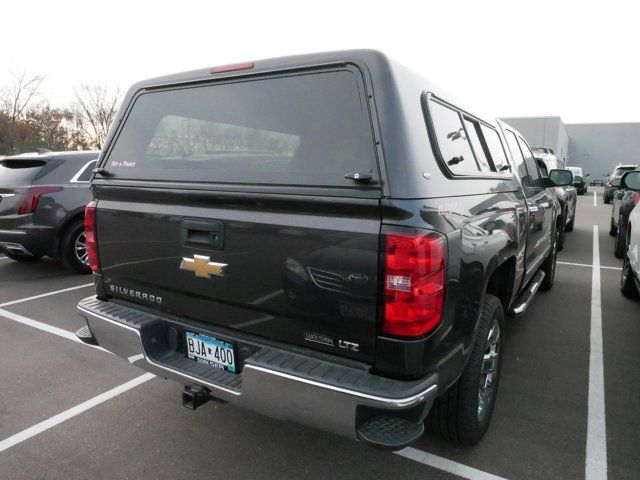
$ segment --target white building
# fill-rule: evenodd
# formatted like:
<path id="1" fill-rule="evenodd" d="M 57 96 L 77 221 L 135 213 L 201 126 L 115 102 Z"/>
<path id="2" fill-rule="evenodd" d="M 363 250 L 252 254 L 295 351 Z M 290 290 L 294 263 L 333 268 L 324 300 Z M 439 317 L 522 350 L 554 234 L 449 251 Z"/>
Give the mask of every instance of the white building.
<path id="1" fill-rule="evenodd" d="M 603 180 L 612 173 L 614 167 L 619 164 L 640 164 L 640 123 L 602 123 L 564 124 L 559 116 L 550 116 L 546 117 L 515 117 L 501 119 L 521 132 L 531 147 L 543 147 L 553 149 L 557 156 L 565 161 L 567 166 L 577 166 L 582 167 L 585 173 L 590 173 L 590 180 Z"/>

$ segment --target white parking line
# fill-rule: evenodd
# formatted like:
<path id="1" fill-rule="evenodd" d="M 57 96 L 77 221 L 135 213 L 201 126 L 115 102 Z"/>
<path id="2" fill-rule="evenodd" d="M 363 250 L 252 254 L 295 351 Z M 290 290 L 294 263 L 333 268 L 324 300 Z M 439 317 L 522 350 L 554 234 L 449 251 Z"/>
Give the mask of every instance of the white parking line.
<path id="1" fill-rule="evenodd" d="M 86 344 L 79 339 L 74 333 L 27 317 L 2 309 L 0 309 L 0 317 L 17 322 L 18 323 L 38 329 L 45 332 L 53 334 L 58 336 L 104 352 L 111 353 L 101 347 L 93 345 Z"/>
<path id="2" fill-rule="evenodd" d="M 593 226 L 593 257 L 591 307 L 590 346 L 588 405 L 588 416 L 585 465 L 585 480 L 607 480 L 607 455 L 606 432 L 605 402 L 603 356 L 602 318 L 601 299 L 600 260 L 599 252 L 598 225 Z"/>
<path id="3" fill-rule="evenodd" d="M 38 299 L 49 296 L 67 292 L 89 287 L 95 285 L 92 283 L 82 285 L 54 291 L 21 299 L 11 301 L 0 304 L 0 308 L 6 307 L 12 305 Z"/>
<path id="4" fill-rule="evenodd" d="M 596 207 L 597 205 L 597 198 L 595 190 L 593 193 L 593 206 Z"/>
<path id="5" fill-rule="evenodd" d="M 9 258 L 5 256 L 0 256 L 0 260 L 4 260 Z"/>
<path id="6" fill-rule="evenodd" d="M 584 267 L 593 268 L 592 264 L 575 263 L 569 262 L 565 262 L 557 261 L 558 264 Z M 604 269 L 617 270 L 619 271 L 623 269 L 621 267 L 617 267 L 605 266 L 600 265 L 599 268 Z"/>
<path id="7" fill-rule="evenodd" d="M 5 439 L 0 442 L 0 453 L 43 432 L 57 425 L 113 398 L 153 378 L 154 374 L 146 373 L 132 380 L 88 400 L 59 414 Z"/>
<path id="8" fill-rule="evenodd" d="M 403 457 L 446 472 L 471 480 L 505 480 L 504 477 L 500 477 L 441 457 L 410 447 L 408 447 L 395 453 Z"/>

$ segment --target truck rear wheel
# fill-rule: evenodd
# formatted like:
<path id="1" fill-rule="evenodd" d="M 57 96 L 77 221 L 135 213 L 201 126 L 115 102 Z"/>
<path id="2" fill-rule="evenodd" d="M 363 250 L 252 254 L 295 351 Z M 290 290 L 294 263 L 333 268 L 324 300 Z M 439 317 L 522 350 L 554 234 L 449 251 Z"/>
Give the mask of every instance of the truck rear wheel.
<path id="1" fill-rule="evenodd" d="M 505 320 L 503 308 L 499 298 L 486 293 L 478 331 L 468 362 L 459 379 L 443 396 L 436 400 L 425 422 L 430 431 L 446 439 L 467 445 L 473 445 L 479 442 L 487 431 L 494 407 L 498 389 L 501 370 Z"/>

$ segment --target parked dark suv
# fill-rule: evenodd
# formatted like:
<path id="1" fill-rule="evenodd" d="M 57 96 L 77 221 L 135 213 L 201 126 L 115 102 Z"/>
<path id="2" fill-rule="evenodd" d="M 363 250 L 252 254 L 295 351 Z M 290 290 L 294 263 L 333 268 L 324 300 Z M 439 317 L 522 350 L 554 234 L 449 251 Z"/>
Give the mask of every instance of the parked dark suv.
<path id="1" fill-rule="evenodd" d="M 584 195 L 587 191 L 587 185 L 585 181 L 582 176 L 578 175 L 574 175 L 573 180 L 573 186 L 576 190 L 578 195 Z"/>
<path id="2" fill-rule="evenodd" d="M 623 258 L 627 250 L 629 239 L 629 231 L 630 227 L 629 220 L 631 213 L 640 200 L 640 192 L 629 189 L 621 188 L 614 193 L 610 224 L 610 229 L 609 234 L 615 237 L 614 253 L 617 258 Z M 622 177 L 616 180 L 619 186 L 622 182 L 622 180 L 630 170 L 624 172 Z"/>
<path id="3" fill-rule="evenodd" d="M 88 248 L 97 294 L 79 302 L 78 311 L 88 322 L 76 335 L 127 359 L 132 364 L 183 383 L 183 404 L 192 410 L 213 397 L 264 414 L 341 434 L 381 448 L 400 449 L 422 436 L 426 421 L 433 432 L 467 445 L 479 442 L 488 427 L 497 395 L 505 337 L 505 315 L 522 315 L 540 290 L 553 287 L 561 215 L 552 187 L 571 183 L 571 172 L 554 169 L 544 178 L 523 136 L 506 124 L 487 121 L 462 108 L 429 81 L 375 51 L 361 50 L 289 57 L 193 71 L 142 82 L 131 87 L 111 131 L 92 185 L 94 199 L 85 210 Z"/>
<path id="4" fill-rule="evenodd" d="M 39 152 L 6 157 L 0 161 L 0 249 L 9 257 L 17 261 L 34 261 L 45 255 L 61 259 L 67 267 L 81 273 L 89 273 L 90 269 L 87 262 L 83 218 L 84 208 L 92 197 L 88 187 L 91 174 L 99 155 L 99 151 L 63 152 Z"/>
<path id="5" fill-rule="evenodd" d="M 632 171 L 636 169 L 638 165 L 617 165 L 613 173 L 608 179 L 605 184 L 604 187 L 603 199 L 605 204 L 611 203 L 614 197 L 615 193 L 619 190 L 620 186 L 620 179 L 622 175 L 628 171 Z"/>
<path id="6" fill-rule="evenodd" d="M 557 198 L 560 203 L 561 209 L 561 214 L 563 220 L 558 242 L 558 251 L 563 250 L 565 241 L 565 233 L 573 231 L 575 221 L 577 198 L 577 190 L 571 185 L 563 187 L 558 187 L 554 189 Z M 541 153 L 535 157 L 541 172 L 544 177 L 548 177 L 548 172 L 554 169 L 564 169 L 564 166 L 553 153 Z"/>

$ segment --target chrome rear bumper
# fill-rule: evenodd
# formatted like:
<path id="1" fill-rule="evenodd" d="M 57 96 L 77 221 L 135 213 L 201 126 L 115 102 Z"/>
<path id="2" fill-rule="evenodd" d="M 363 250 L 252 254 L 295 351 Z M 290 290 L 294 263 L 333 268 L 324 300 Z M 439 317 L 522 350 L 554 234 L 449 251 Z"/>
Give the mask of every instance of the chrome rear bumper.
<path id="1" fill-rule="evenodd" d="M 171 320 L 119 304 L 99 300 L 94 296 L 79 302 L 78 313 L 85 318 L 93 336 L 100 346 L 117 355 L 127 359 L 130 363 L 164 378 L 175 380 L 183 384 L 196 384 L 210 389 L 212 395 L 241 407 L 278 419 L 287 420 L 356 439 L 359 419 L 367 417 L 367 411 L 383 412 L 387 415 L 402 415 L 421 422 L 427 415 L 437 394 L 437 375 L 414 381 L 402 381 L 376 376 L 365 369 L 300 354 L 299 349 L 294 353 L 269 346 L 256 347 L 255 352 L 244 359 L 241 374 L 212 370 L 185 358 L 183 354 L 156 346 L 165 343 L 167 327 L 174 325 Z M 207 334 L 235 341 L 228 333 L 205 330 Z"/>

